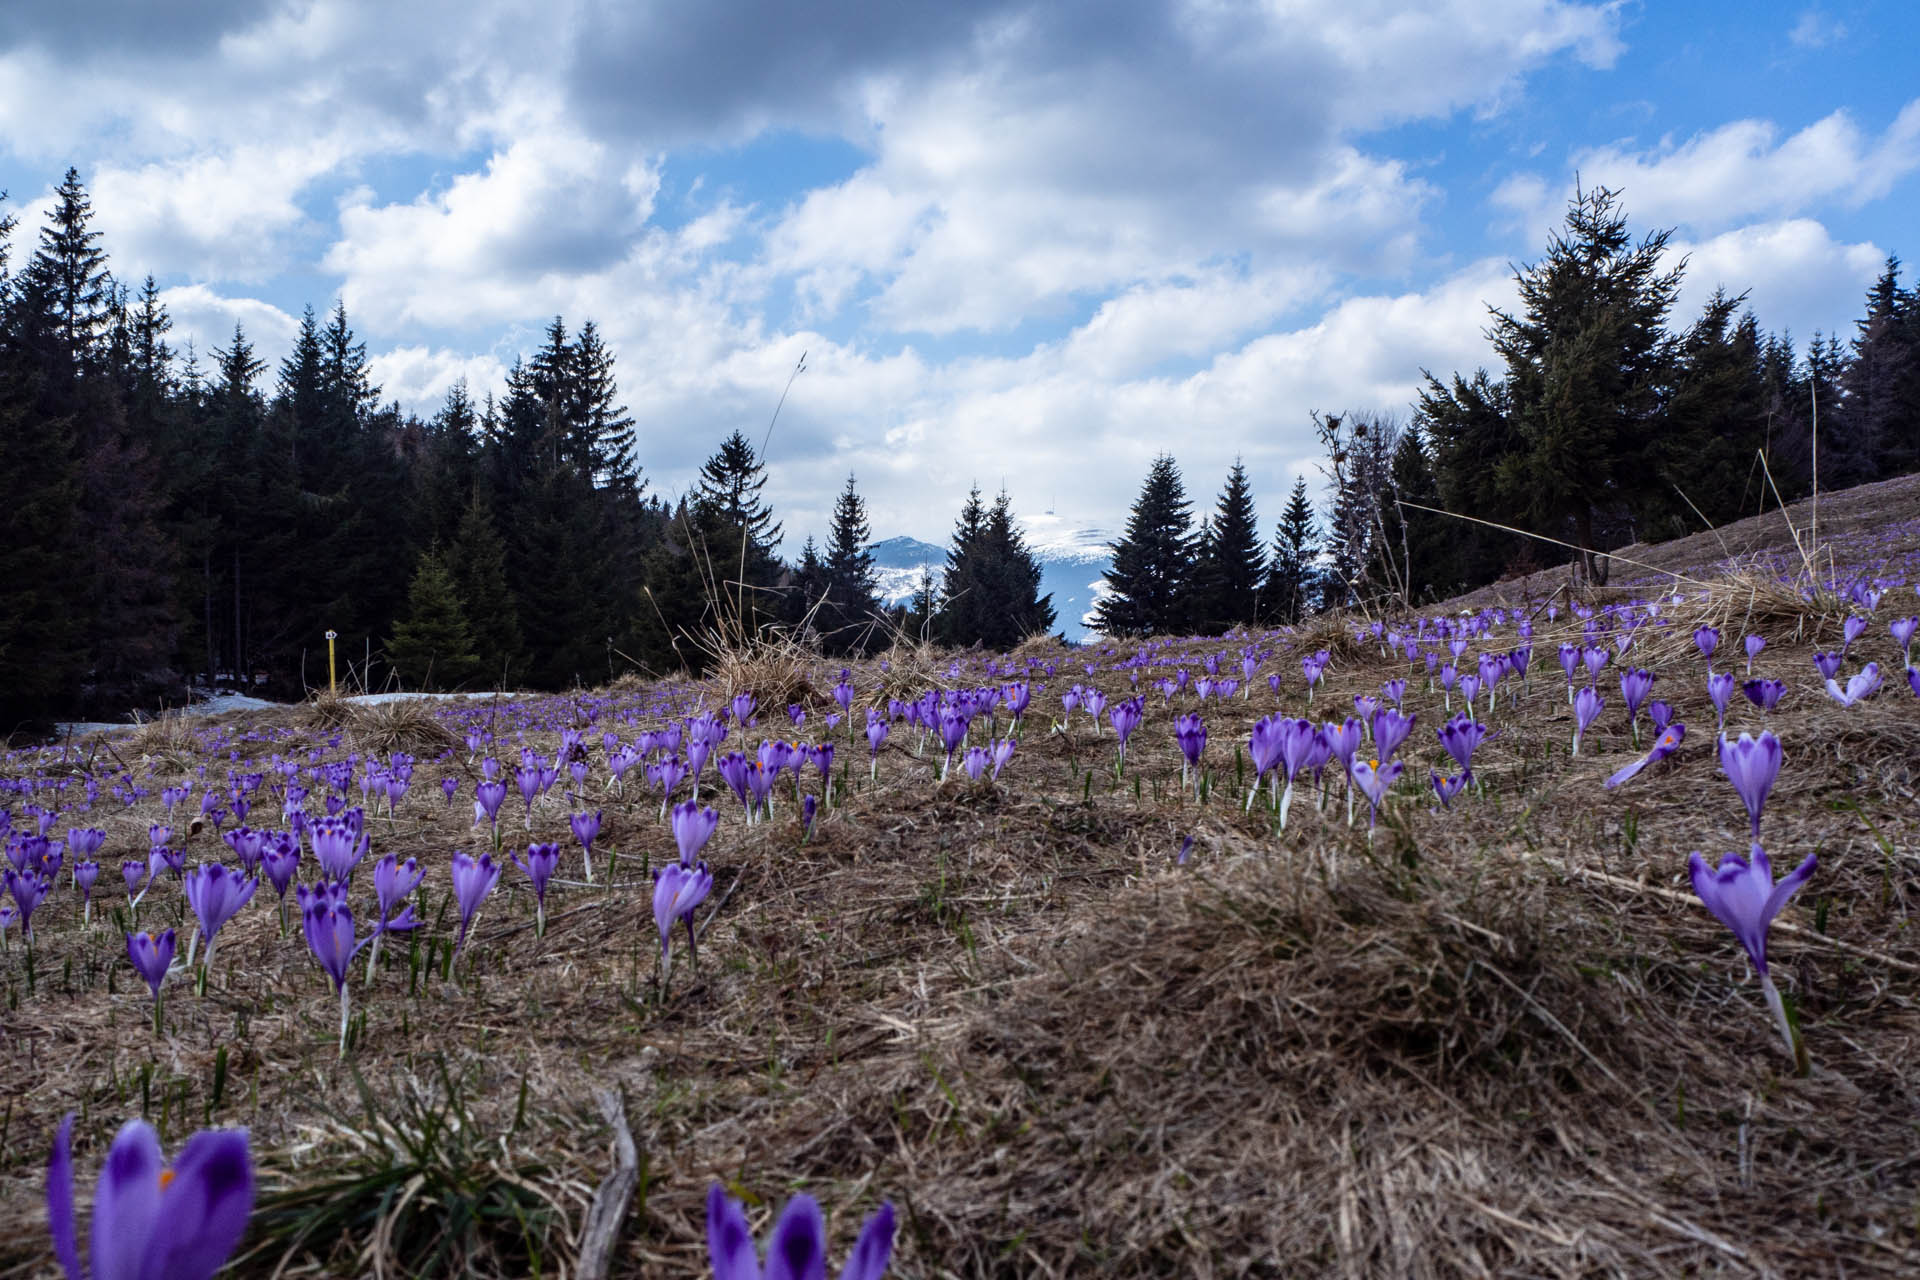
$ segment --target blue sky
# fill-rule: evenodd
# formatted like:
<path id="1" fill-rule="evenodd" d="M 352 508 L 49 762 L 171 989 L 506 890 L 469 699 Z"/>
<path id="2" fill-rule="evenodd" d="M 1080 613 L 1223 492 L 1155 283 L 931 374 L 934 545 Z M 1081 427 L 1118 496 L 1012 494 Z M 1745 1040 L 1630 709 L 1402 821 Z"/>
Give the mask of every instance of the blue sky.
<path id="1" fill-rule="evenodd" d="M 642 427 L 641 462 L 657 491 L 678 493 L 728 430 L 759 432 L 802 350 L 809 354 L 772 441 L 770 492 L 793 539 L 816 530 L 849 470 L 870 502 L 876 533 L 943 541 L 970 483 L 1009 487 L 1017 510 L 1110 528 L 1120 522 L 1154 453 L 1172 450 L 1202 505 L 1243 455 L 1269 521 L 1294 476 L 1314 474 L 1309 411 L 1405 410 L 1420 372 L 1483 363 L 1485 307 L 1510 298 L 1510 264 L 1536 258 L 1579 177 L 1620 188 L 1637 229 L 1673 228 L 1673 252 L 1689 254 L 1687 311 L 1718 285 L 1746 291 L 1766 328 L 1847 330 L 1887 253 L 1920 254 L 1920 86 L 1912 76 L 1920 9 L 1908 0 L 1823 5 L 1522 0 L 982 3 L 923 6 L 815 3 L 207 3 L 189 7 L 26 0 L 0 13 L 0 175 L 26 247 L 67 164 L 88 182 L 117 275 L 158 278 L 183 344 L 222 345 L 238 320 L 270 360 L 284 352 L 302 307 L 344 300 L 388 397 L 428 414 L 458 377 L 483 393 L 555 316 L 595 320 L 616 350 L 623 395 Z"/>

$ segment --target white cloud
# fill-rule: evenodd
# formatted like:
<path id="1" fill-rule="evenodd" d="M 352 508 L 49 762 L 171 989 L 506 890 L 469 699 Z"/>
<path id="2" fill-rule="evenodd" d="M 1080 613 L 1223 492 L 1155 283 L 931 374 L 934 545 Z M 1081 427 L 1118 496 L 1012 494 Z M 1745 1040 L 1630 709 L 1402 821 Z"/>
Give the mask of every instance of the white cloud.
<path id="1" fill-rule="evenodd" d="M 1688 266 L 1675 320 L 1676 326 L 1693 320 L 1716 288 L 1749 293 L 1749 305 L 1764 328 L 1776 332 L 1790 331 L 1801 344 L 1817 329 L 1846 336 L 1853 321 L 1861 314 L 1866 290 L 1884 267 L 1887 251 L 1871 243 L 1846 243 L 1835 240 L 1824 225 L 1808 218 L 1751 225 L 1696 243 L 1676 241 L 1669 245 L 1671 257 L 1687 256 Z"/>
<path id="2" fill-rule="evenodd" d="M 490 157 L 483 171 L 460 174 L 444 192 L 424 194 L 405 204 L 376 205 L 365 189 L 350 193 L 339 211 L 341 238 L 326 252 L 324 266 L 345 276 L 343 290 L 349 309 L 375 325 L 394 330 L 409 325 L 466 327 L 526 318 L 546 310 L 558 283 L 595 275 L 620 262 L 639 241 L 657 189 L 657 175 L 645 162 L 622 163 L 601 144 L 569 130 L 553 129 L 526 135 Z"/>
<path id="3" fill-rule="evenodd" d="M 369 356 L 371 382 L 381 387 L 384 400 L 398 400 L 402 406 L 426 417 L 437 411 L 457 382 L 464 382 L 469 396 L 477 405 L 490 390 L 497 396 L 504 390 L 506 367 L 492 353 L 473 354 L 418 345 L 394 348 Z"/>
<path id="4" fill-rule="evenodd" d="M 306 217 L 296 198 L 311 181 L 338 166 L 344 155 L 337 146 L 322 144 L 284 147 L 245 145 L 226 151 L 146 164 L 135 168 L 104 167 L 93 174 L 89 183 L 99 226 L 112 246 L 117 271 L 124 275 L 187 273 L 191 276 L 249 283 L 261 281 L 287 265 L 283 237 L 304 225 Z"/>
<path id="5" fill-rule="evenodd" d="M 1848 28 L 1844 23 L 1827 15 L 1816 9 L 1809 9 L 1802 13 L 1789 33 L 1789 39 L 1797 47 L 1812 49 L 1821 48 L 1842 40 L 1848 33 Z"/>
<path id="6" fill-rule="evenodd" d="M 215 362 L 214 350 L 230 347 L 236 323 L 242 327 L 256 357 L 267 364 L 259 387 L 270 392 L 279 362 L 290 351 L 299 329 L 299 320 L 271 304 L 254 298 L 224 296 L 204 285 L 196 284 L 161 290 L 158 298 L 172 319 L 171 344 L 183 353 L 190 339 L 203 369 L 211 376 Z"/>
<path id="7" fill-rule="evenodd" d="M 1621 143 L 1578 151 L 1569 165 L 1587 186 L 1602 185 L 1623 191 L 1625 205 L 1638 224 L 1649 226 L 1681 225 L 1699 233 L 1717 232 L 1756 218 L 1776 218 L 1831 208 L 1851 209 L 1884 197 L 1920 167 L 1920 99 L 1915 100 L 1877 138 L 1864 133 L 1846 110 L 1837 111 L 1785 137 L 1772 120 L 1740 119 L 1677 143 L 1669 138 L 1645 150 Z M 1559 222 L 1563 205 L 1550 198 L 1547 183 L 1533 174 L 1508 178 L 1494 193 L 1492 202 L 1511 211 L 1527 230 Z"/>

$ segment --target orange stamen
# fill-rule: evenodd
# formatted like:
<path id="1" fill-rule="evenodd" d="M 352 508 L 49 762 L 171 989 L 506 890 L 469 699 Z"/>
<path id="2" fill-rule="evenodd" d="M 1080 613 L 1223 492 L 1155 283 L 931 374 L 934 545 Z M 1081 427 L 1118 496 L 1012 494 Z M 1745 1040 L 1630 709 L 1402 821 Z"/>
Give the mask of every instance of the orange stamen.
<path id="1" fill-rule="evenodd" d="M 159 1185 L 161 1190 L 165 1191 L 176 1178 L 176 1172 L 172 1169 L 164 1169 L 159 1176 Z"/>

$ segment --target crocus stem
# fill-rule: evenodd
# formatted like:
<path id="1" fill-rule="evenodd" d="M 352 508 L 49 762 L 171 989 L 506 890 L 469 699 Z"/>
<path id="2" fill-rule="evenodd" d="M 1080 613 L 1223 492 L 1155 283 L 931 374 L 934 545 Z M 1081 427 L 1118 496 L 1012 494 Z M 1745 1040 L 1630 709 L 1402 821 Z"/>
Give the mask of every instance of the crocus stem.
<path id="1" fill-rule="evenodd" d="M 1762 990 L 1768 1005 L 1774 1015 L 1788 1052 L 1794 1061 L 1797 1076 L 1805 1077 L 1810 1074 L 1810 1061 L 1802 1038 L 1789 1019 L 1781 996 L 1768 974 L 1761 974 Z"/>
<path id="2" fill-rule="evenodd" d="M 1288 814 L 1293 793 L 1293 783 L 1290 776 L 1280 798 L 1279 806 L 1280 826 L 1283 831 L 1286 826 Z"/>
<path id="3" fill-rule="evenodd" d="M 349 1022 L 349 987 L 344 981 L 340 986 L 340 997 L 341 1013 L 339 1031 L 339 1056 L 343 1059 L 346 1051 L 347 1037 Z"/>
<path id="4" fill-rule="evenodd" d="M 382 939 L 382 934 L 377 930 L 369 947 L 369 959 L 366 976 L 366 982 L 370 986 L 373 980 Z"/>
<path id="5" fill-rule="evenodd" d="M 583 851 L 583 859 L 585 870 L 585 877 L 588 884 L 593 882 L 591 863 L 590 847 Z"/>
<path id="6" fill-rule="evenodd" d="M 163 1034 L 163 1019 L 161 997 L 156 990 L 154 1001 L 154 1008 L 153 1019 L 155 1036 Z"/>
<path id="7" fill-rule="evenodd" d="M 197 925 L 191 933 L 184 966 L 189 970 L 193 967 L 197 945 L 199 930 Z"/>

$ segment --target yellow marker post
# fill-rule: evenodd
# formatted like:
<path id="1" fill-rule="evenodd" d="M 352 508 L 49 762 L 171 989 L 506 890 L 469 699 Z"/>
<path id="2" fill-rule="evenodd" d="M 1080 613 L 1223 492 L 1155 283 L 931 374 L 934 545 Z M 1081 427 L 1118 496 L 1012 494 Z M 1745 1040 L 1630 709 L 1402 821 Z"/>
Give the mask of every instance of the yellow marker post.
<path id="1" fill-rule="evenodd" d="M 330 695 L 337 696 L 337 684 L 335 670 L 335 643 L 338 632 L 329 628 L 324 635 L 328 642 L 329 674 Z"/>

